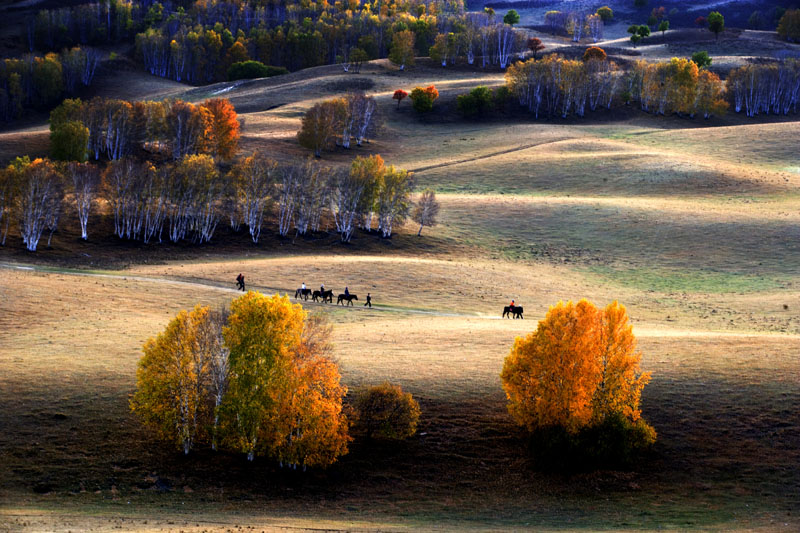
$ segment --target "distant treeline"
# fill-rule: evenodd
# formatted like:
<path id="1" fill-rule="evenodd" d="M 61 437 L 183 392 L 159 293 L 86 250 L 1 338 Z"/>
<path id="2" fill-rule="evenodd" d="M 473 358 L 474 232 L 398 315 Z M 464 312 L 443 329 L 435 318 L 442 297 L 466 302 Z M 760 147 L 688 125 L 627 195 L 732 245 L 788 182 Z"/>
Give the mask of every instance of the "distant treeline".
<path id="1" fill-rule="evenodd" d="M 0 62 L 0 119 L 8 121 L 20 117 L 25 108 L 46 109 L 60 102 L 64 94 L 74 94 L 80 86 L 88 86 L 92 83 L 100 58 L 100 53 L 92 48 L 75 47 L 63 50 L 61 54 L 49 53 L 42 57 L 30 54 L 18 59 L 6 59 Z"/>
<path id="2" fill-rule="evenodd" d="M 660 62 L 636 61 L 625 71 L 607 59 L 569 60 L 553 53 L 537 61 L 531 60 L 511 65 L 506 74 L 506 86 L 509 93 L 536 116 L 584 116 L 586 109 L 594 110 L 600 106 L 610 108 L 616 96 L 627 102 L 635 101 L 647 112 L 663 115 L 675 113 L 692 117 L 699 114 L 705 118 L 724 113 L 732 101 L 736 113 L 743 111 L 750 117 L 760 113 L 785 114 L 797 112 L 800 95 L 800 60 L 790 59 L 755 65 L 747 65 L 732 70 L 724 82 L 713 72 L 699 67 L 691 59 L 679 58 Z"/>
<path id="3" fill-rule="evenodd" d="M 54 50 L 77 44 L 115 42 L 135 39 L 137 56 L 151 74 L 196 84 L 226 80 L 232 64 L 251 60 L 295 70 L 319 65 L 339 63 L 350 65 L 351 56 L 359 57 L 358 61 L 390 57 L 392 48 L 400 46 L 394 37 L 401 35 L 402 45 L 410 41 L 410 56 L 428 56 L 433 46 L 445 65 L 464 57 L 471 65 L 476 56 L 483 56 L 482 66 L 499 63 L 504 68 L 512 55 L 524 50 L 524 37 L 496 18 L 493 12 L 465 13 L 462 0 L 414 0 L 373 5 L 352 0 L 329 2 L 249 1 L 218 1 L 196 0 L 185 9 L 170 2 L 131 2 L 113 0 L 105 3 L 42 11 L 29 23 L 28 34 L 32 49 Z"/>

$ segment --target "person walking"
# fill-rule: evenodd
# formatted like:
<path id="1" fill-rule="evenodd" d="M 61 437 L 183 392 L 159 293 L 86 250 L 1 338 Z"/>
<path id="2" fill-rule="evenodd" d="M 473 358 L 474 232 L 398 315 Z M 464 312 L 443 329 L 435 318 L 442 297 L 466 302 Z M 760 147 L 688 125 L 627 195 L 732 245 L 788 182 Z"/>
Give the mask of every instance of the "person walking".
<path id="1" fill-rule="evenodd" d="M 368 292 L 364 306 L 369 306 L 370 308 L 372 307 L 371 300 L 371 296 Z"/>
<path id="2" fill-rule="evenodd" d="M 245 291 L 245 279 L 242 273 L 240 273 L 237 277 L 236 279 L 237 283 L 237 289 L 240 289 L 241 291 Z"/>

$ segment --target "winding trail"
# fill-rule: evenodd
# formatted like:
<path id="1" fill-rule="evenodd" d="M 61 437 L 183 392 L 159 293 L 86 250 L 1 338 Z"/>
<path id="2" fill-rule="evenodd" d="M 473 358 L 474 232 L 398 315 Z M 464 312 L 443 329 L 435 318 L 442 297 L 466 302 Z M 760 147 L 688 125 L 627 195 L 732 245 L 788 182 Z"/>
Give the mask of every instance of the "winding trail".
<path id="1" fill-rule="evenodd" d="M 201 279 L 190 281 L 178 279 L 83 271 L 63 268 L 27 265 L 5 262 L 0 262 L 0 269 L 51 274 L 56 274 L 150 283 L 215 291 L 232 294 L 240 292 L 219 282 Z M 672 338 L 681 337 L 704 338 L 764 338 L 800 340 L 800 334 L 749 331 L 720 331 L 666 328 L 661 326 L 643 324 L 635 327 L 637 337 L 646 338 Z M 342 306 L 355 312 L 377 312 L 439 317 L 485 320 L 504 320 L 500 317 L 477 312 L 471 313 L 444 312 L 426 309 L 391 305 L 376 305 L 369 309 L 359 306 Z M 294 289 L 261 285 L 251 287 L 258 291 L 292 294 Z M 337 308 L 339 306 L 302 300 L 292 300 L 296 302 L 320 308 Z M 535 324 L 535 320 L 530 320 L 525 323 Z"/>

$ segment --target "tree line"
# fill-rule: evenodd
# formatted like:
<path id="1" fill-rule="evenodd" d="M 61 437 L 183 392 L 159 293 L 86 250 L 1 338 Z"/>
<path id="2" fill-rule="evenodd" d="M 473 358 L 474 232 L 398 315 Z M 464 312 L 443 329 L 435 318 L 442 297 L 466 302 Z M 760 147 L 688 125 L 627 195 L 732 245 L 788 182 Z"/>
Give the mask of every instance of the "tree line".
<path id="1" fill-rule="evenodd" d="M 0 244 L 4 245 L 13 220 L 28 251 L 35 251 L 42 236 L 49 232 L 48 245 L 66 209 L 74 209 L 80 222 L 82 238 L 88 239 L 90 217 L 102 198 L 113 219 L 114 235 L 122 239 L 145 242 L 182 241 L 201 243 L 210 241 L 220 223 L 228 222 L 234 232 L 246 226 L 253 241 L 257 243 L 267 219 L 274 219 L 278 234 L 285 237 L 293 230 L 298 235 L 335 229 L 342 242 L 350 242 L 355 229 L 376 230 L 387 239 L 410 215 L 421 227 L 435 225 L 439 206 L 432 191 L 425 191 L 415 209 L 412 201 L 413 177 L 408 171 L 385 165 L 381 156 L 356 157 L 349 169 L 335 169 L 323 166 L 313 160 L 281 166 L 258 152 L 239 161 L 226 173 L 221 172 L 213 157 L 207 154 L 187 155 L 177 161 L 157 166 L 149 161 L 128 157 L 111 161 L 104 170 L 92 163 L 59 163 L 44 159 L 17 158 L 0 173 Z"/>
<path id="2" fill-rule="evenodd" d="M 540 113 L 549 116 L 568 116 L 571 112 L 583 117 L 587 106 L 593 111 L 600 106 L 610 107 L 622 74 L 615 64 L 607 59 L 569 60 L 555 54 L 550 54 L 538 61 L 533 59 L 511 65 L 505 75 L 508 91 L 516 97 L 520 105 L 526 107 L 538 118 Z"/>
<path id="3" fill-rule="evenodd" d="M 7 121 L 19 118 L 25 108 L 46 109 L 61 101 L 64 93 L 75 94 L 80 87 L 91 85 L 101 56 L 97 50 L 78 46 L 70 49 L 65 49 L 59 54 L 51 53 L 41 56 L 29 54 L 21 58 L 11 58 L 0 61 L 0 118 Z"/>
<path id="4" fill-rule="evenodd" d="M 130 101 L 102 98 L 95 98 L 89 101 L 77 99 L 68 99 L 51 112 L 50 122 L 52 149 L 57 153 L 66 152 L 64 159 L 86 160 L 87 156 L 99 160 L 102 156 L 112 160 L 144 153 L 165 155 L 175 160 L 194 154 L 209 154 L 221 160 L 231 160 L 238 150 L 239 124 L 234 107 L 227 99 L 210 99 L 198 105 L 178 100 L 152 101 Z M 59 132 L 65 127 L 74 134 L 61 136 Z M 81 143 L 75 141 L 76 135 L 80 135 Z M 75 148 L 66 148 L 63 143 L 67 143 Z"/>
<path id="5" fill-rule="evenodd" d="M 701 114 L 706 118 L 724 113 L 728 106 L 725 85 L 716 74 L 698 67 L 692 60 L 679 58 L 661 62 L 636 61 L 627 71 L 619 68 L 602 53 L 590 54 L 591 47 L 582 60 L 569 60 L 554 54 L 549 55 L 540 60 L 531 60 L 511 65 L 506 74 L 506 86 L 510 94 L 514 95 L 521 106 L 527 107 L 538 119 L 538 115 L 567 117 L 571 112 L 578 116 L 584 116 L 586 109 L 594 110 L 601 106 L 610 108 L 616 95 L 620 94 L 625 101 L 638 101 L 644 111 L 660 114 L 680 113 L 690 116 Z"/>
<path id="6" fill-rule="evenodd" d="M 766 64 L 750 64 L 732 70 L 729 74 L 727 80 L 728 91 L 733 95 L 734 108 L 737 113 L 743 111 L 750 117 L 763 113 L 783 114 L 796 113 L 800 96 L 800 59 L 788 59 Z"/>

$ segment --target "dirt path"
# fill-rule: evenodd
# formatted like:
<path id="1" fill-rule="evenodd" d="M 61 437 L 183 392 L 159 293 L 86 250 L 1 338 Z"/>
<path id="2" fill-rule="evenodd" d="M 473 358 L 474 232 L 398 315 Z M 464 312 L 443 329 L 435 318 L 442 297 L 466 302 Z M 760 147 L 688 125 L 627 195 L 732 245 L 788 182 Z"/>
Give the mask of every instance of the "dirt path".
<path id="1" fill-rule="evenodd" d="M 418 173 L 429 170 L 457 165 L 490 158 L 526 150 L 532 148 L 575 139 L 575 137 L 565 137 L 567 136 L 541 142 L 528 144 L 508 149 L 485 154 L 479 156 L 426 166 L 415 168 L 410 168 L 409 171 Z"/>
<path id="2" fill-rule="evenodd" d="M 139 282 L 216 291 L 235 295 L 239 290 L 227 286 L 217 281 L 193 277 L 193 281 L 163 277 L 156 277 L 83 271 L 0 262 L 0 269 L 27 271 L 46 274 L 58 274 Z M 643 338 L 736 338 L 763 338 L 800 339 L 800 334 L 742 331 L 738 332 L 669 328 L 658 325 L 639 324 L 635 329 L 637 336 Z M 447 312 L 403 306 L 383 304 L 367 309 L 362 305 L 344 306 L 355 312 L 378 312 L 448 318 L 457 318 L 485 320 L 504 320 L 500 316 L 490 315 L 483 313 Z M 291 297 L 294 289 L 262 285 L 251 285 L 250 288 L 267 293 L 286 293 Z M 329 304 L 316 303 L 311 300 L 298 300 L 305 306 L 312 306 L 316 308 L 330 308 Z M 530 321 L 532 328 L 536 321 Z M 338 305 L 331 306 L 338 309 Z"/>

